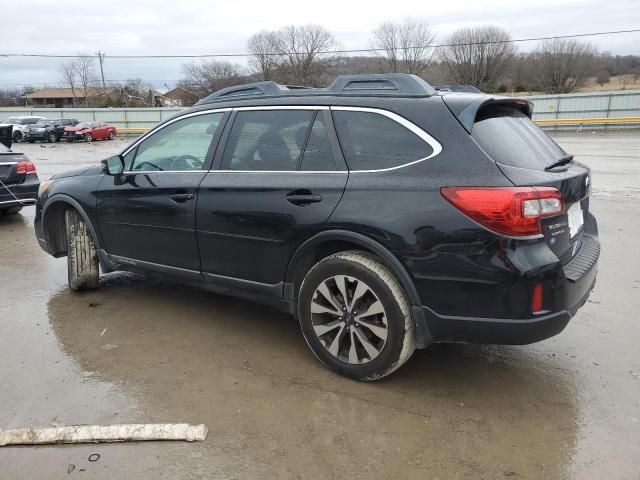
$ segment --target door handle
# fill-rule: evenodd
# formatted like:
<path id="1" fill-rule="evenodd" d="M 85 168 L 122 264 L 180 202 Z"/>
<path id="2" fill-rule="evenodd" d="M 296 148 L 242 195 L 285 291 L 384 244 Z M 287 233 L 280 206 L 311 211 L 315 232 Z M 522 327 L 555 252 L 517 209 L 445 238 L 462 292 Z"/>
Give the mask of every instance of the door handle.
<path id="1" fill-rule="evenodd" d="M 177 194 L 172 194 L 168 196 L 175 202 L 178 203 L 183 203 L 187 201 L 194 199 L 194 195 L 190 193 L 175 193 Z"/>
<path id="2" fill-rule="evenodd" d="M 286 200 L 294 205 L 301 206 L 319 202 L 323 199 L 321 195 L 313 194 L 308 190 L 296 190 L 286 195 Z"/>

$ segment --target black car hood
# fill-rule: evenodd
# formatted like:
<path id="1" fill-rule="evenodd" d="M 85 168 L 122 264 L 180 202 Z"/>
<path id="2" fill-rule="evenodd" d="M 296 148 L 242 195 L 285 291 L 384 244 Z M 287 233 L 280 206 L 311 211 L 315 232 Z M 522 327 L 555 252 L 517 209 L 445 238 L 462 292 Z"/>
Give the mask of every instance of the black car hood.
<path id="1" fill-rule="evenodd" d="M 51 179 L 57 179 L 88 175 L 97 175 L 102 173 L 102 166 L 98 165 L 93 166 L 85 167 L 68 171 L 58 174 L 52 176 Z"/>

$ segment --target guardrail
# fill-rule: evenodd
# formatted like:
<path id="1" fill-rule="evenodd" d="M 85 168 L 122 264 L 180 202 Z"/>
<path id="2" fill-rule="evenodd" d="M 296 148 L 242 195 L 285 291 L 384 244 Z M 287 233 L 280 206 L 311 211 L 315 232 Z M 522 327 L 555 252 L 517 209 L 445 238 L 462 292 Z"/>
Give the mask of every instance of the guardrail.
<path id="1" fill-rule="evenodd" d="M 640 125 L 640 117 L 598 117 L 594 118 L 559 119 L 537 119 L 533 121 L 540 127 L 571 127 L 573 126 L 580 127 L 588 125 L 593 126 L 601 126 L 605 128 L 609 125 L 624 126 L 629 126 Z"/>

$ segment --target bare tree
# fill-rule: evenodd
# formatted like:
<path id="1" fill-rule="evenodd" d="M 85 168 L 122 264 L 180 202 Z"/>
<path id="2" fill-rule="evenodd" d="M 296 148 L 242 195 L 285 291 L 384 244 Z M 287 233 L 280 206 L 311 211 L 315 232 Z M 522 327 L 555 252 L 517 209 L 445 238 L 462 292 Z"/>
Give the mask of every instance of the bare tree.
<path id="1" fill-rule="evenodd" d="M 278 45 L 277 32 L 264 30 L 251 36 L 248 41 L 248 50 L 252 55 L 249 61 L 250 67 L 258 73 L 262 80 L 273 80 L 282 63 L 282 57 L 276 53 Z"/>
<path id="2" fill-rule="evenodd" d="M 336 42 L 332 34 L 321 26 L 311 24 L 303 26 L 287 26 L 275 33 L 275 51 L 283 60 L 282 66 L 285 82 L 301 85 L 316 84 L 327 67 L 327 62 L 320 59 L 322 52 L 335 48 Z"/>
<path id="3" fill-rule="evenodd" d="M 452 80 L 457 83 L 472 85 L 484 91 L 490 91 L 496 88 L 497 82 L 504 73 L 506 68 L 516 52 L 516 48 L 511 41 L 511 36 L 507 31 L 495 26 L 483 26 L 479 27 L 466 27 L 455 31 L 446 40 L 447 47 L 443 47 L 440 56 Z"/>
<path id="4" fill-rule="evenodd" d="M 388 68 L 391 72 L 401 72 L 419 75 L 424 73 L 432 61 L 434 49 L 431 45 L 435 41 L 435 36 L 432 32 L 429 24 L 423 20 L 407 17 L 401 22 L 385 22 L 379 25 L 372 33 L 372 43 L 375 49 L 383 50 Z"/>
<path id="5" fill-rule="evenodd" d="M 596 49 L 590 44 L 571 39 L 559 39 L 544 40 L 540 47 L 534 53 L 533 58 L 535 65 L 536 77 L 539 88 L 543 91 L 549 93 L 570 93 L 585 85 L 587 78 L 594 73 Z"/>
<path id="6" fill-rule="evenodd" d="M 97 80 L 97 76 L 95 68 L 95 58 L 89 54 L 79 53 L 77 58 L 74 61 L 76 65 L 76 71 L 78 82 L 83 93 L 85 105 L 90 105 L 90 88 L 96 84 Z"/>
<path id="7" fill-rule="evenodd" d="M 64 62 L 59 66 L 59 70 L 63 80 L 65 82 L 69 85 L 72 91 L 73 101 L 73 105 L 76 106 L 76 89 L 75 89 L 78 72 L 77 71 L 77 65 L 75 61 L 67 61 L 69 62 Z"/>
<path id="8" fill-rule="evenodd" d="M 233 63 L 212 60 L 199 63 L 187 63 L 182 65 L 181 69 L 184 76 L 179 85 L 197 94 L 201 98 L 223 88 L 244 82 L 244 78 L 241 74 L 240 67 Z"/>
<path id="9" fill-rule="evenodd" d="M 596 78 L 596 80 L 598 84 L 602 87 L 603 86 L 610 81 L 610 75 L 609 71 L 605 70 L 601 70 L 597 73 Z"/>

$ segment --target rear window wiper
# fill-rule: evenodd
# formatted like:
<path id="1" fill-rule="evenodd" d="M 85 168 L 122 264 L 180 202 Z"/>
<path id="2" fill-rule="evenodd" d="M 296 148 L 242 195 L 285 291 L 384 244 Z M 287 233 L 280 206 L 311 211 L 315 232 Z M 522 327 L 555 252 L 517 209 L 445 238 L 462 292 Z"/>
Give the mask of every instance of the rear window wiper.
<path id="1" fill-rule="evenodd" d="M 547 171 L 551 170 L 557 167 L 565 165 L 569 163 L 573 160 L 574 156 L 575 155 L 566 155 L 553 163 L 547 166 L 544 170 Z"/>

